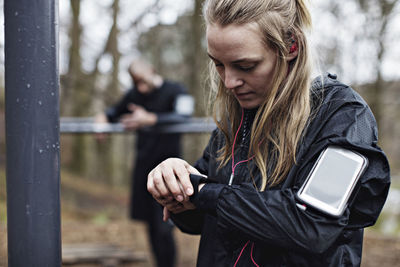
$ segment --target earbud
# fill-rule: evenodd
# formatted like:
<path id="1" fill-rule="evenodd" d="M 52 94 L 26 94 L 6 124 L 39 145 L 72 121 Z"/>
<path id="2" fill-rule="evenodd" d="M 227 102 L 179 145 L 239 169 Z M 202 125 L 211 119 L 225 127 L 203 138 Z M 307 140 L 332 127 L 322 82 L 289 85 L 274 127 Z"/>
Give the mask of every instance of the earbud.
<path id="1" fill-rule="evenodd" d="M 293 52 L 297 51 L 298 48 L 296 43 L 294 44 L 290 47 L 289 53 L 293 53 Z"/>
<path id="2" fill-rule="evenodd" d="M 293 52 L 297 51 L 298 48 L 297 43 L 293 36 L 292 36 L 290 40 L 291 40 L 291 46 L 289 52 L 289 53 L 293 53 Z"/>

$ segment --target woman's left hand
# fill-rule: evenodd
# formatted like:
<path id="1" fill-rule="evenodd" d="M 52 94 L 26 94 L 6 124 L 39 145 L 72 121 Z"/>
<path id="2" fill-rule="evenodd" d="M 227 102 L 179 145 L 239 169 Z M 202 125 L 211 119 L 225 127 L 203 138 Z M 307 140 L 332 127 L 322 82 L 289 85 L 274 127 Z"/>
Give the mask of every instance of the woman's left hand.
<path id="1" fill-rule="evenodd" d="M 177 214 L 185 211 L 194 209 L 196 208 L 194 204 L 193 204 L 189 201 L 181 202 L 175 201 L 177 200 L 172 200 L 171 202 L 165 203 L 163 213 L 163 220 L 166 221 L 168 220 L 170 216 L 170 212 Z"/>

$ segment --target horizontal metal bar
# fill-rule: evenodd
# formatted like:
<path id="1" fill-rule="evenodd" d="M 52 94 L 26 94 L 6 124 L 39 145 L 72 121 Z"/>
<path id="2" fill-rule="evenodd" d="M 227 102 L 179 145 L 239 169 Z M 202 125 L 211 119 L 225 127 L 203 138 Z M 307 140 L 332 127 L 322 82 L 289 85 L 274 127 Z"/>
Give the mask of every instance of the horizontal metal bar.
<path id="1" fill-rule="evenodd" d="M 95 123 L 93 118 L 61 118 L 60 123 L 60 132 L 63 134 L 72 134 L 95 133 L 128 133 L 132 131 L 125 130 L 121 123 Z M 161 133 L 205 133 L 213 131 L 216 127 L 214 121 L 210 118 L 190 118 L 186 120 L 178 123 L 162 124 L 142 129 L 142 131 L 156 132 Z"/>

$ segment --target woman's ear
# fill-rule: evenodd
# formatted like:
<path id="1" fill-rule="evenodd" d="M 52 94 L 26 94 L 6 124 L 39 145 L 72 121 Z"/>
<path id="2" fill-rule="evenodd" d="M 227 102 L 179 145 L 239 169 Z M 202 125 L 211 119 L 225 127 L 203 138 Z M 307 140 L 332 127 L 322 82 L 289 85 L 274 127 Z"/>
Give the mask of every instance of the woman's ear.
<path id="1" fill-rule="evenodd" d="M 298 45 L 297 41 L 293 35 L 292 34 L 291 40 L 291 44 L 289 49 L 289 53 L 287 57 L 287 61 L 289 62 L 296 58 L 298 55 Z"/>

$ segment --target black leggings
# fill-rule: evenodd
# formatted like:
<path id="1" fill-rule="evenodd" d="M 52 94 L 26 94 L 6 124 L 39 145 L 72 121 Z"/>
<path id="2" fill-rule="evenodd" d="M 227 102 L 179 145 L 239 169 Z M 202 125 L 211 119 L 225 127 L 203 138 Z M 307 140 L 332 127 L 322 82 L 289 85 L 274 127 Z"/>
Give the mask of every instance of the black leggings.
<path id="1" fill-rule="evenodd" d="M 152 220 L 148 221 L 148 229 L 150 240 L 151 245 L 158 267 L 171 267 L 175 266 L 176 254 L 175 242 L 173 234 L 173 225 L 170 221 L 164 222 L 162 219 L 162 212 L 158 213 L 157 211 L 157 216 L 153 216 Z"/>

